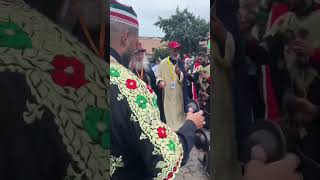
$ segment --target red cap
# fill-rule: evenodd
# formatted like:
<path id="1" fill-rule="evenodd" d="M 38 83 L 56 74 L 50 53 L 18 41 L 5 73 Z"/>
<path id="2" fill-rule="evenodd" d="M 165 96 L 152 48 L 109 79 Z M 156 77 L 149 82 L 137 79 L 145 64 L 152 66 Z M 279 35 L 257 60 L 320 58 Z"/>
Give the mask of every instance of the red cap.
<path id="1" fill-rule="evenodd" d="M 184 59 L 191 58 L 189 55 L 186 55 L 185 54 Z"/>
<path id="2" fill-rule="evenodd" d="M 177 49 L 181 48 L 181 45 L 176 41 L 172 41 L 168 43 L 168 47 L 173 49 Z"/>

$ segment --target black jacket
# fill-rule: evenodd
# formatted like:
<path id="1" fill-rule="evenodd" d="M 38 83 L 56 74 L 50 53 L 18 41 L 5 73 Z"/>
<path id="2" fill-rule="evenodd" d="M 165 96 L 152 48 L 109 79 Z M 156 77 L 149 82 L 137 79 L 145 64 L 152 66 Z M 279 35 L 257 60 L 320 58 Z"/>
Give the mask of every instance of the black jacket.
<path id="1" fill-rule="evenodd" d="M 174 132 L 168 127 L 160 121 L 160 114 L 157 107 L 156 96 L 154 92 L 147 88 L 146 84 L 122 65 L 117 63 L 111 63 L 110 76 L 111 74 L 111 104 L 112 108 L 111 143 L 111 163 L 114 168 L 111 168 L 112 175 L 112 179 L 116 180 L 135 179 L 152 179 L 157 177 L 162 179 L 167 178 L 169 174 L 173 175 L 180 166 L 185 164 L 188 160 L 189 154 L 194 144 L 194 139 L 196 128 L 195 124 L 191 121 L 187 120 L 183 127 L 180 128 L 178 132 Z M 111 54 L 116 60 L 120 57 L 113 49 Z"/>

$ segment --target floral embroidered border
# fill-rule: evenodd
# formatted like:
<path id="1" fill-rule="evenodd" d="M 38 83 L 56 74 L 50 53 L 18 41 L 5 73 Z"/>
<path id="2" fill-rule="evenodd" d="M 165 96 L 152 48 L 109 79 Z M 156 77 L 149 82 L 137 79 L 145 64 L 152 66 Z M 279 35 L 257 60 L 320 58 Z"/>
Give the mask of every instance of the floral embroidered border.
<path id="1" fill-rule="evenodd" d="M 122 156 L 121 156 L 118 158 L 115 157 L 111 155 L 110 158 L 110 164 L 111 162 L 110 171 L 110 176 L 111 178 L 117 169 L 118 168 L 124 167 L 124 163 L 122 159 Z"/>
<path id="2" fill-rule="evenodd" d="M 72 156 L 72 163 L 69 165 L 65 179 L 110 179 L 110 171 L 108 141 L 108 120 L 109 97 L 108 90 L 109 83 L 107 78 L 107 65 L 74 38 L 42 15 L 17 1 L 0 1 L 0 72 L 9 71 L 25 75 L 27 83 L 32 94 L 34 100 L 27 100 L 26 104 L 27 108 L 23 116 L 26 123 L 32 123 L 42 118 L 43 109 L 47 109 L 54 115 L 55 119 L 53 119 L 58 127 L 67 151 Z M 91 112 L 99 112 L 95 116 Z M 17 45 L 17 40 L 21 40 Z"/>
<path id="3" fill-rule="evenodd" d="M 163 157 L 163 161 L 158 162 L 157 166 L 155 168 L 161 169 L 161 171 L 155 179 L 158 180 L 169 179 L 174 178 L 179 169 L 181 165 L 181 161 L 183 156 L 183 150 L 178 137 L 168 126 L 160 121 L 160 114 L 157 106 L 156 99 L 156 95 L 144 82 L 139 79 L 132 73 L 120 64 L 116 63 L 111 63 L 110 70 L 111 81 L 111 85 L 116 85 L 118 88 L 121 95 L 117 95 L 126 97 L 130 107 L 133 113 L 130 119 L 135 122 L 139 124 L 143 132 L 140 137 L 140 140 L 147 140 L 154 145 L 153 155 L 160 155 Z"/>

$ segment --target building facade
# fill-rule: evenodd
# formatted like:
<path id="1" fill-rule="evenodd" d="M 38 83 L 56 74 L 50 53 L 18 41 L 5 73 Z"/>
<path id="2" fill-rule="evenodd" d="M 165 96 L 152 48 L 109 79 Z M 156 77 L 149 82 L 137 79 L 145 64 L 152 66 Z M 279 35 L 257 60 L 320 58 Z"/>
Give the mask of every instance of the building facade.
<path id="1" fill-rule="evenodd" d="M 166 42 L 161 42 L 162 38 L 158 37 L 139 37 L 139 42 L 141 43 L 143 48 L 146 49 L 146 55 L 149 61 L 151 62 L 153 61 L 153 57 L 155 49 L 160 48 L 166 48 Z"/>

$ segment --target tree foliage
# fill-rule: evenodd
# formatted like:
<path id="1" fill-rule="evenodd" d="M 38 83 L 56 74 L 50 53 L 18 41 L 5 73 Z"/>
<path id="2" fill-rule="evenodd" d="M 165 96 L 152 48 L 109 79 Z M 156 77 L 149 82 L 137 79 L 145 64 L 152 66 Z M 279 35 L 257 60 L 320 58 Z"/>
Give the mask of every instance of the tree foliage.
<path id="1" fill-rule="evenodd" d="M 199 42 L 203 42 L 207 41 L 207 37 L 209 30 L 209 23 L 199 17 L 197 17 L 186 9 L 181 11 L 178 7 L 176 10 L 176 14 L 172 15 L 170 18 L 166 19 L 159 17 L 159 19 L 154 25 L 160 28 L 165 34 L 164 38 L 161 40 L 166 42 L 173 41 L 177 41 L 182 44 L 182 49 L 181 54 L 189 53 L 195 55 L 200 52 L 205 50 L 206 47 L 201 46 Z"/>
<path id="2" fill-rule="evenodd" d="M 157 48 L 156 50 L 155 48 L 153 59 L 155 61 L 159 59 L 160 58 L 161 60 L 169 56 L 169 50 L 166 48 Z"/>

